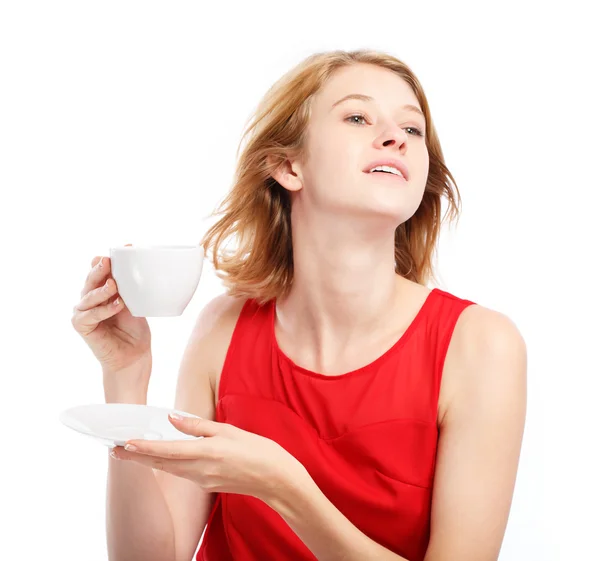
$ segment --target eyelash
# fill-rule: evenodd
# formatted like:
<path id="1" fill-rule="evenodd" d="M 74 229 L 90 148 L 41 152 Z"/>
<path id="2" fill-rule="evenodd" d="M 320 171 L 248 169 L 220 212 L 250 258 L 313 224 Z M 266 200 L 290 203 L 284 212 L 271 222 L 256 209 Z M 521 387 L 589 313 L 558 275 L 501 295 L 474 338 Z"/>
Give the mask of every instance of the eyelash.
<path id="1" fill-rule="evenodd" d="M 354 114 L 349 116 L 344 120 L 347 121 L 352 118 L 355 117 L 359 117 L 366 120 L 366 116 L 362 114 Z M 417 131 L 413 136 L 423 136 L 423 132 L 419 128 L 413 127 L 406 127 L 414 130 Z M 355 124 L 359 124 L 357 123 L 352 123 Z"/>

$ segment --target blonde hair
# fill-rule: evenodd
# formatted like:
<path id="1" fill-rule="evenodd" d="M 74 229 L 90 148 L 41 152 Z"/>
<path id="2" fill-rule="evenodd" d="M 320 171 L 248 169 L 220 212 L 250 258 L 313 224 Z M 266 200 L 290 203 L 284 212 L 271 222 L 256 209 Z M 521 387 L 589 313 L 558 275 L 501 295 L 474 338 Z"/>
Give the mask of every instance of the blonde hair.
<path id="1" fill-rule="evenodd" d="M 217 276 L 222 279 L 230 295 L 256 299 L 261 304 L 287 295 L 293 280 L 293 267 L 290 194 L 270 175 L 289 157 L 302 158 L 312 99 L 337 69 L 359 63 L 368 63 L 393 71 L 407 82 L 417 97 L 426 120 L 425 140 L 429 155 L 429 171 L 422 203 L 412 217 L 397 227 L 395 233 L 395 272 L 424 286 L 434 275 L 433 258 L 443 219 L 440 215 L 442 195 L 446 197 L 451 221 L 459 217 L 460 195 L 454 179 L 445 164 L 439 140 L 431 119 L 428 103 L 421 85 L 407 65 L 390 55 L 372 50 L 343 51 L 338 50 L 311 55 L 275 82 L 261 100 L 242 137 L 237 152 L 238 157 L 232 189 L 212 216 L 223 216 L 207 230 L 201 242 L 206 254 L 213 251 L 212 262 Z M 232 252 L 221 247 L 232 236 L 238 237 L 239 245 Z M 239 158 L 240 147 L 247 136 L 248 140 Z"/>

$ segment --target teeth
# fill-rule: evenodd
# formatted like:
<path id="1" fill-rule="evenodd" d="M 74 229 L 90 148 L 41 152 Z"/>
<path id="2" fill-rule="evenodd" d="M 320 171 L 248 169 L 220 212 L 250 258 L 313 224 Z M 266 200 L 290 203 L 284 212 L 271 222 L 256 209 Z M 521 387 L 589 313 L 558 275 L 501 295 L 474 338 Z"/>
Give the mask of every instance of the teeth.
<path id="1" fill-rule="evenodd" d="M 393 167 L 389 166 L 378 166 L 370 170 L 370 174 L 371 173 L 375 171 L 383 171 L 392 173 L 400 176 L 403 177 L 400 171 Z"/>

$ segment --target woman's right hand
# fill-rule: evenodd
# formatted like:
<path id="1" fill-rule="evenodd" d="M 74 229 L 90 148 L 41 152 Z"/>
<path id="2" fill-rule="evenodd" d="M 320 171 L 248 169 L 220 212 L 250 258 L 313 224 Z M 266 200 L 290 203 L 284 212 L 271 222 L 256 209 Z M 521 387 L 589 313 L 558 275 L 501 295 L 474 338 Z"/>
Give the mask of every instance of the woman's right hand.
<path id="1" fill-rule="evenodd" d="M 131 388 L 132 383 L 147 386 L 140 391 L 146 391 L 149 380 L 151 360 L 151 333 L 146 317 L 133 317 L 118 294 L 115 280 L 111 275 L 111 261 L 109 257 L 95 257 L 81 293 L 81 300 L 73 309 L 72 323 L 75 329 L 82 337 L 99 361 L 105 374 L 113 374 L 118 377 L 120 372 L 131 371 L 135 365 L 143 366 L 148 372 L 140 373 L 142 380 L 123 380 L 123 387 Z"/>

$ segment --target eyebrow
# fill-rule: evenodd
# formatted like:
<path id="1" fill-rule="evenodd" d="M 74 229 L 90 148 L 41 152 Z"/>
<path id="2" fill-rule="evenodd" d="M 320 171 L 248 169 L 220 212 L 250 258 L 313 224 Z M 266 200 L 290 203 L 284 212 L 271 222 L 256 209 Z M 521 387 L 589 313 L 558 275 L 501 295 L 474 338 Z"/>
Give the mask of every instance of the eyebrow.
<path id="1" fill-rule="evenodd" d="M 355 99 L 370 102 L 375 100 L 370 96 L 362 94 L 349 94 L 334 103 L 331 108 L 332 109 L 344 101 L 351 99 Z M 407 104 L 399 108 L 405 110 L 406 110 L 420 114 L 423 118 L 425 117 L 421 110 L 417 107 L 411 104 Z"/>

